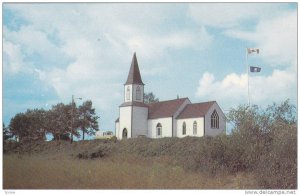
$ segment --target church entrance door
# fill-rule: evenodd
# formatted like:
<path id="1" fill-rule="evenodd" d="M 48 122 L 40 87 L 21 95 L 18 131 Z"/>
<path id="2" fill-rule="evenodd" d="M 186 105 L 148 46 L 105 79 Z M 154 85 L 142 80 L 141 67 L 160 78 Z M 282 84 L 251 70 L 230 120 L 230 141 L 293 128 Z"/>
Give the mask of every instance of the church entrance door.
<path id="1" fill-rule="evenodd" d="M 127 130 L 128 129 L 124 128 L 122 133 L 122 137 L 123 139 L 127 139 Z"/>

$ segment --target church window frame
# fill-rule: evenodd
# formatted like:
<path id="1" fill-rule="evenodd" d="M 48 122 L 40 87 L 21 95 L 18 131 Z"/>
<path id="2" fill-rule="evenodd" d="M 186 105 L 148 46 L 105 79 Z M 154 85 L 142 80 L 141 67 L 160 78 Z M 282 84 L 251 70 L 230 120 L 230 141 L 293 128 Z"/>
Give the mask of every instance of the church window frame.
<path id="1" fill-rule="evenodd" d="M 197 122 L 195 120 L 193 123 L 193 135 L 197 135 Z"/>
<path id="2" fill-rule="evenodd" d="M 186 122 L 183 122 L 182 129 L 182 135 L 186 135 Z"/>
<path id="3" fill-rule="evenodd" d="M 136 91 L 136 100 L 141 100 L 141 90 L 140 86 L 137 86 Z"/>
<path id="4" fill-rule="evenodd" d="M 216 110 L 215 109 L 211 115 L 211 128 L 214 129 L 219 129 L 219 116 Z"/>
<path id="5" fill-rule="evenodd" d="M 126 100 L 130 100 L 130 86 L 127 86 L 126 91 Z"/>
<path id="6" fill-rule="evenodd" d="M 156 133 L 157 137 L 162 137 L 162 127 L 161 123 L 158 123 L 156 126 Z"/>

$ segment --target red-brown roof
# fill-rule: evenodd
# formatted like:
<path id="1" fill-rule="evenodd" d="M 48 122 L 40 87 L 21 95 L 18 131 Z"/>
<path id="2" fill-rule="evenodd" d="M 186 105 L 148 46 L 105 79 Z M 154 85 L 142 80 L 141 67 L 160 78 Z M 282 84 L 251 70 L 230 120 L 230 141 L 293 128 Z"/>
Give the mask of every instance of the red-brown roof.
<path id="1" fill-rule="evenodd" d="M 179 115 L 177 118 L 177 119 L 192 118 L 202 117 L 207 113 L 209 109 L 216 101 L 211 101 L 209 102 L 198 103 L 192 104 L 188 104 L 184 109 Z"/>
<path id="2" fill-rule="evenodd" d="M 148 119 L 164 118 L 168 117 L 172 117 L 176 112 L 179 108 L 188 98 L 180 98 L 182 99 L 177 99 L 165 101 L 152 103 L 148 104 L 148 109 L 149 107 L 148 114 Z"/>
<path id="3" fill-rule="evenodd" d="M 125 84 L 125 85 L 130 84 L 139 84 L 144 85 L 144 83 L 142 81 L 138 65 L 137 59 L 136 57 L 136 53 L 134 53 L 132 60 L 131 66 L 130 69 L 127 80 Z"/>

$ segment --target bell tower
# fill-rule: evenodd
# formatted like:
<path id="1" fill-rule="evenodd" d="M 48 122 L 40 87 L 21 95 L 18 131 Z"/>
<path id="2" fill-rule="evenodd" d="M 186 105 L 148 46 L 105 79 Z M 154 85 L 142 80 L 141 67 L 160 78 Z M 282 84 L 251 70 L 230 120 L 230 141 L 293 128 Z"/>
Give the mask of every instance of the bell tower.
<path id="1" fill-rule="evenodd" d="M 123 139 L 132 138 L 140 136 L 147 136 L 148 122 L 148 105 L 144 104 L 144 84 L 142 81 L 138 64 L 137 60 L 136 53 L 134 53 L 131 64 L 128 76 L 126 81 L 124 85 L 124 102 L 119 107 L 119 120 L 116 127 L 116 135 L 118 139 Z"/>

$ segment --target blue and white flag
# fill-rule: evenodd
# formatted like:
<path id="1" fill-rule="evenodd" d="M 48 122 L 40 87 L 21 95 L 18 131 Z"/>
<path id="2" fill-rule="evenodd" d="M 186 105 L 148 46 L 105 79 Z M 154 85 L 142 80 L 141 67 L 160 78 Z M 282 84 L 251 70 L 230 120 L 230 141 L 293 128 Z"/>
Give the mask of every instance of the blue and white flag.
<path id="1" fill-rule="evenodd" d="M 260 72 L 261 70 L 261 68 L 259 67 L 250 66 L 250 72 Z"/>

